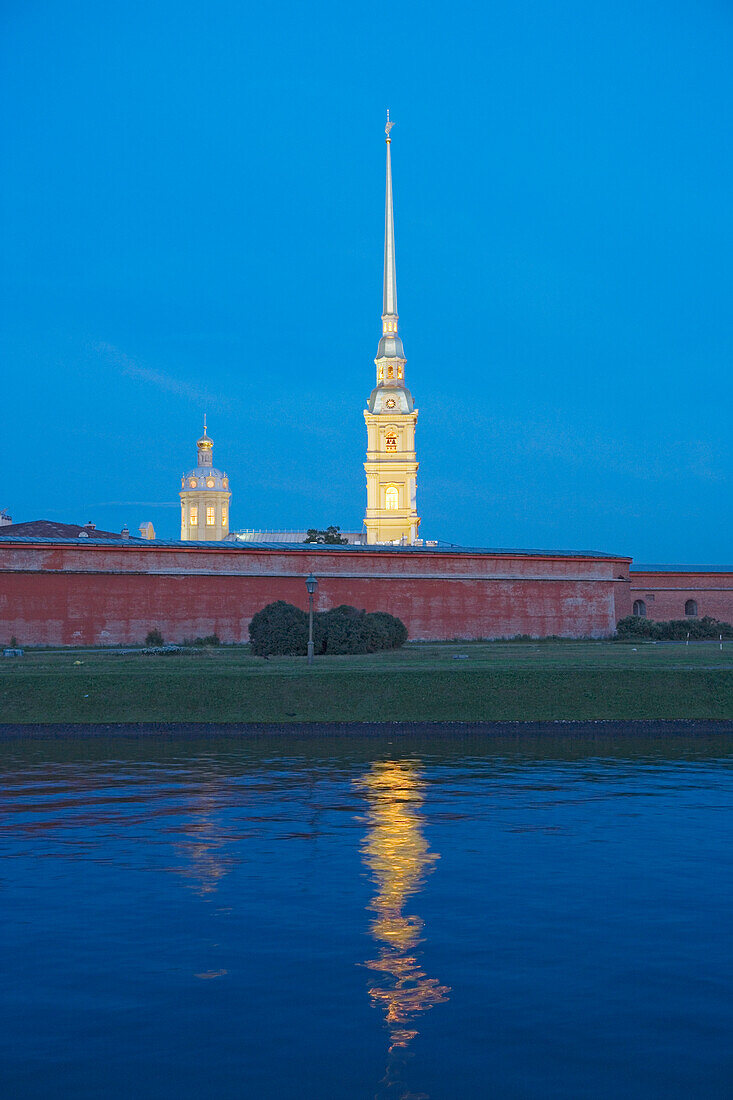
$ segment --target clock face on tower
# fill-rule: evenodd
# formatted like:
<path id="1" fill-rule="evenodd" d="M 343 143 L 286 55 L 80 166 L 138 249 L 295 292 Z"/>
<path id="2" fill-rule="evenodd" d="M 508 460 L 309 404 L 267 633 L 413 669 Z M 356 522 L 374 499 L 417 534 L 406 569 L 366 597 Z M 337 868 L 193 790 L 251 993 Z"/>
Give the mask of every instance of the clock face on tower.
<path id="1" fill-rule="evenodd" d="M 394 398 L 388 398 L 385 403 L 385 407 L 390 410 L 396 408 L 396 402 Z"/>

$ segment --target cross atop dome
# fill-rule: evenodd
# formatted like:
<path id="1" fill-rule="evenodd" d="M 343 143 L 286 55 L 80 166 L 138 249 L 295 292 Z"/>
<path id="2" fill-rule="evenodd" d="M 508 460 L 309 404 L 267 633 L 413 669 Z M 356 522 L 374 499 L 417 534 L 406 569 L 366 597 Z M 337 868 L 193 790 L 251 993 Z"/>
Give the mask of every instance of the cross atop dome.
<path id="1" fill-rule="evenodd" d="M 204 414 L 204 429 L 202 437 L 196 442 L 200 452 L 202 448 L 210 451 L 213 446 L 213 442 L 207 433 L 207 423 L 206 414 Z M 209 457 L 209 462 L 211 462 L 211 457 Z"/>

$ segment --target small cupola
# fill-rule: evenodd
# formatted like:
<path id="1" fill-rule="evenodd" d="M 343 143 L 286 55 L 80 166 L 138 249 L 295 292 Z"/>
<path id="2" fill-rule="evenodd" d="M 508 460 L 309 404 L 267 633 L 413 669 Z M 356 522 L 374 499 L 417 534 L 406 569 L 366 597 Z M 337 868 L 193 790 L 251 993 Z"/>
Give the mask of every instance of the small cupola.
<path id="1" fill-rule="evenodd" d="M 228 475 L 223 471 L 213 467 L 213 440 L 209 437 L 205 418 L 203 435 L 197 440 L 197 465 L 184 473 L 181 479 L 181 540 L 217 541 L 225 538 L 229 532 L 229 504 L 231 497 Z"/>
<path id="2" fill-rule="evenodd" d="M 204 466 L 211 467 L 213 463 L 213 442 L 207 433 L 206 416 L 204 419 L 204 431 L 202 437 L 197 441 L 198 459 L 198 466 Z"/>

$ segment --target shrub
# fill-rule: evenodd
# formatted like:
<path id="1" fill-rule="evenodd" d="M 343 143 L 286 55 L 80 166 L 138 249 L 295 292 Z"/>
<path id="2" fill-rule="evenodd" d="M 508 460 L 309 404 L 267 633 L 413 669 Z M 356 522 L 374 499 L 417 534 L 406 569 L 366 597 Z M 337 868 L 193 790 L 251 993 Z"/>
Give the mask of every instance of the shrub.
<path id="1" fill-rule="evenodd" d="M 327 611 L 314 614 L 314 652 L 320 654 L 342 655 L 364 653 L 399 647 L 407 640 L 407 629 L 400 620 L 384 612 L 366 612 L 347 605 L 341 605 Z M 305 655 L 307 651 L 308 627 L 308 614 L 282 600 L 266 606 L 252 618 L 249 629 L 252 652 L 258 656 L 281 655 Z"/>
<path id="2" fill-rule="evenodd" d="M 719 621 L 709 616 L 699 619 L 693 618 L 665 621 L 659 621 L 637 616 L 629 616 L 617 622 L 617 638 L 622 639 L 643 639 L 661 641 L 684 641 L 689 637 L 695 640 L 716 640 L 721 635 L 727 639 L 733 638 L 733 625 Z"/>
<path id="3" fill-rule="evenodd" d="M 705 637 L 708 636 L 704 629 L 701 633 L 700 626 L 702 625 L 696 620 L 672 620 L 657 623 L 657 638 L 660 640 L 686 640 L 688 634 L 693 638 Z"/>
<path id="4" fill-rule="evenodd" d="M 408 633 L 404 623 L 400 619 L 385 612 L 372 612 L 365 615 L 368 637 L 368 652 L 373 652 L 390 648 L 399 648 L 407 641 Z"/>
<path id="5" fill-rule="evenodd" d="M 709 616 L 700 619 L 690 618 L 658 623 L 661 640 L 686 640 L 688 632 L 691 639 L 717 639 L 721 635 L 725 638 L 733 638 L 733 627 L 728 622 L 721 622 Z"/>
<path id="6" fill-rule="evenodd" d="M 354 654 L 368 652 L 369 635 L 366 620 L 366 613 L 348 605 L 340 605 L 327 611 L 318 614 L 320 632 L 318 652 L 332 654 Z"/>
<path id="7" fill-rule="evenodd" d="M 617 624 L 617 637 L 620 639 L 656 639 L 657 635 L 657 624 L 652 620 L 639 616 L 632 615 L 619 620 Z"/>
<path id="8" fill-rule="evenodd" d="M 407 629 L 401 620 L 385 612 L 367 612 L 358 610 L 348 605 L 341 605 L 318 615 L 321 632 L 321 647 L 316 651 L 331 654 L 359 654 L 400 647 L 407 639 Z"/>
<path id="9" fill-rule="evenodd" d="M 249 625 L 250 644 L 253 652 L 257 656 L 280 655 L 305 655 L 307 651 L 308 627 L 308 616 L 306 612 L 284 601 L 276 601 L 269 604 L 254 615 Z"/>
<path id="10" fill-rule="evenodd" d="M 145 641 L 146 646 L 163 646 L 164 642 L 163 636 L 158 628 L 151 629 L 146 636 Z"/>

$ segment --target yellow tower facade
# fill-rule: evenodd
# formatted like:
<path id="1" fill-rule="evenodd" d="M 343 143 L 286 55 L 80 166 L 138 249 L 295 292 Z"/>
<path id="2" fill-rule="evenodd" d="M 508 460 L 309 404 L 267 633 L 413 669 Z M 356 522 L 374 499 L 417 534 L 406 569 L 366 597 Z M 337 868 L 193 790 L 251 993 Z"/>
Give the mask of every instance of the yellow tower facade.
<path id="1" fill-rule="evenodd" d="M 227 474 L 213 467 L 213 442 L 207 433 L 206 422 L 204 422 L 204 434 L 197 442 L 197 466 L 183 475 L 181 482 L 181 541 L 221 541 L 229 534 L 229 508 L 231 496 Z"/>
<path id="2" fill-rule="evenodd" d="M 387 153 L 382 331 L 376 359 L 376 386 L 371 394 L 364 415 L 368 434 L 366 463 L 367 505 L 364 522 L 368 544 L 387 543 L 413 544 L 417 539 L 420 520 L 417 514 L 416 493 L 417 463 L 415 445 L 415 431 L 418 412 L 405 381 L 405 355 L 398 328 L 390 133 L 393 125 L 388 113 L 386 131 Z"/>

